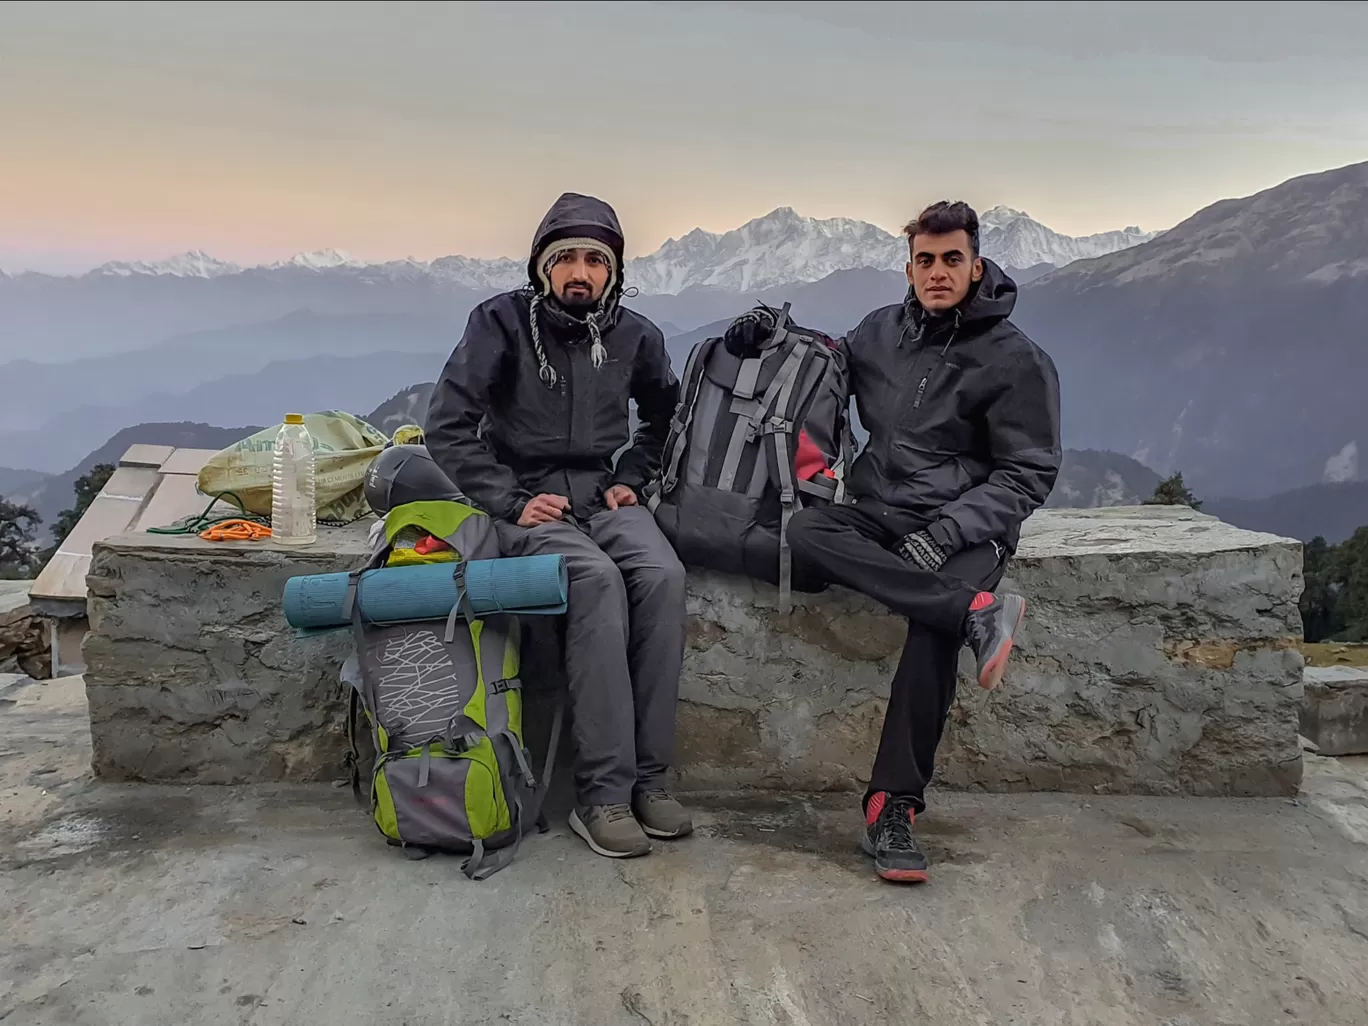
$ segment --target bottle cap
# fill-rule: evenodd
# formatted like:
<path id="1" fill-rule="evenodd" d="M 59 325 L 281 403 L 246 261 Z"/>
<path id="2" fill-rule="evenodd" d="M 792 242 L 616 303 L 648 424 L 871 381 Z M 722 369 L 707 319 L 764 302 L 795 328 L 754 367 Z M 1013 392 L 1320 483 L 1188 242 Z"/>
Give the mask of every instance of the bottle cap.
<path id="1" fill-rule="evenodd" d="M 284 423 L 289 424 L 296 425 L 305 423 L 302 414 L 293 413 L 285 415 Z"/>

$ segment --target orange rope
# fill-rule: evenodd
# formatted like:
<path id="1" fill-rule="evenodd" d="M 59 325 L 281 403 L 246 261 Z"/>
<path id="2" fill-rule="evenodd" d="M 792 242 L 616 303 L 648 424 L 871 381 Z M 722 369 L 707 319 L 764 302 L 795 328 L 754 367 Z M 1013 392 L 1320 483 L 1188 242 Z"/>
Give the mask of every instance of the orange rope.
<path id="1" fill-rule="evenodd" d="M 220 522 L 200 533 L 200 537 L 209 541 L 256 541 L 271 537 L 271 528 L 258 522 L 242 519 L 228 519 Z"/>

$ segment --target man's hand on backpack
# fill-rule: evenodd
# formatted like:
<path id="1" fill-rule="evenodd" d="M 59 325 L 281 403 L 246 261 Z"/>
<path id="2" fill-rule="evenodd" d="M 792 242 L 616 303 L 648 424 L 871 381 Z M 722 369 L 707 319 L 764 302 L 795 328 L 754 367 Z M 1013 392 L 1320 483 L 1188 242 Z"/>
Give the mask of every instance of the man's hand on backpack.
<path id="1" fill-rule="evenodd" d="M 625 485 L 617 484 L 609 488 L 604 494 L 605 504 L 609 510 L 616 510 L 620 507 L 637 505 L 638 501 L 634 490 Z"/>
<path id="2" fill-rule="evenodd" d="M 924 570 L 935 572 L 940 570 L 947 558 L 946 553 L 926 531 L 917 531 L 904 536 L 895 546 L 895 550 L 902 558 Z"/>
<path id="3" fill-rule="evenodd" d="M 545 493 L 534 496 L 525 506 L 517 522 L 519 526 L 530 527 L 562 519 L 564 512 L 570 508 L 570 502 L 565 496 Z"/>

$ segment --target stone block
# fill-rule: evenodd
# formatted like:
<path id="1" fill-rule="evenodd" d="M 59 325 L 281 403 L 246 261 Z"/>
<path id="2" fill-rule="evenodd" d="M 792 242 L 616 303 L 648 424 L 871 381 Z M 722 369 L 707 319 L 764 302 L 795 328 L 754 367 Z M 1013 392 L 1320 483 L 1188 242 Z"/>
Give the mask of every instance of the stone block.
<path id="1" fill-rule="evenodd" d="M 1301 732 L 1316 744 L 1321 755 L 1332 756 L 1368 754 L 1368 667 L 1335 666 L 1331 667 L 1306 667 L 1304 674 L 1304 696 L 1301 707 Z"/>
<path id="2" fill-rule="evenodd" d="M 195 537 L 131 534 L 97 543 L 88 580 L 90 629 L 84 647 L 95 773 L 109 779 L 227 783 L 274 780 L 309 781 L 339 777 L 345 748 L 343 699 L 337 673 L 351 642 L 348 631 L 300 640 L 285 623 L 280 599 L 289 576 L 351 569 L 364 554 L 366 523 L 340 529 L 324 530 L 319 544 L 302 550 L 257 543 L 209 543 Z"/>
<path id="3" fill-rule="evenodd" d="M 29 597 L 31 581 L 0 581 L 0 673 L 11 674 L 20 673 L 36 679 L 44 679 L 51 676 L 48 629 L 42 618 L 32 610 Z"/>
<path id="4" fill-rule="evenodd" d="M 1031 609 L 1002 688 L 985 694 L 964 674 L 940 756 L 939 783 L 958 788 L 1206 795 L 1294 794 L 1302 775 L 1298 730 L 1302 660 L 1295 646 L 1300 633 L 1301 548 L 1296 541 L 1243 531 L 1183 508 L 1144 508 L 1042 511 L 1030 520 L 1005 584 L 1026 594 Z M 349 643 L 346 634 L 300 642 L 285 628 L 278 600 L 287 577 L 354 566 L 363 547 L 363 525 L 324 533 L 317 547 L 298 551 L 142 535 L 117 538 L 98 546 L 90 579 L 91 634 L 85 648 L 97 771 L 109 777 L 172 780 L 312 779 L 335 774 L 340 765 L 342 702 L 335 675 Z M 865 786 L 906 624 L 869 600 L 841 589 L 803 597 L 785 617 L 770 586 L 712 573 L 690 572 L 688 638 L 679 712 L 677 781 L 683 789 L 859 790 Z"/>

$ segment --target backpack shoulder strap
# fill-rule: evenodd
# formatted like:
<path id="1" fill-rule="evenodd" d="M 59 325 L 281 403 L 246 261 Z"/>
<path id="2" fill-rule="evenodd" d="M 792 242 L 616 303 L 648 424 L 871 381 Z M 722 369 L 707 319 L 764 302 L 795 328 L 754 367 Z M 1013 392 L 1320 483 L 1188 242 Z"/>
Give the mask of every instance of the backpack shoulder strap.
<path id="1" fill-rule="evenodd" d="M 365 655 L 366 640 L 363 619 L 357 594 L 364 569 L 357 569 L 349 574 L 348 589 L 344 601 L 344 615 L 350 620 L 355 643 L 360 700 L 369 712 L 374 749 L 377 760 L 383 755 L 385 750 L 381 743 L 378 704 L 378 693 L 373 679 L 368 670 Z M 353 687 L 353 698 L 357 696 L 357 689 Z M 359 791 L 359 780 L 356 785 Z"/>
<path id="2" fill-rule="evenodd" d="M 346 758 L 346 764 L 349 770 L 353 796 L 358 805 L 364 809 L 366 804 L 361 791 L 360 754 L 357 742 L 357 729 L 361 713 L 360 706 L 360 694 L 356 687 L 348 686 L 349 700 L 346 727 L 346 735 L 349 749 Z"/>
<path id="3" fill-rule="evenodd" d="M 648 508 L 653 512 L 659 505 L 663 497 L 669 495 L 677 485 L 680 466 L 687 443 L 696 403 L 709 356 L 720 340 L 713 338 L 702 341 L 693 348 L 686 363 L 682 387 L 682 398 L 676 409 L 663 451 L 662 472 L 658 487 L 648 498 Z"/>
<path id="4" fill-rule="evenodd" d="M 566 690 L 562 688 L 558 691 L 547 749 L 542 772 L 527 811 L 529 820 L 537 825 L 539 832 L 548 832 L 549 826 L 541 811 L 549 790 L 557 756 L 563 727 L 567 698 Z"/>
<path id="5" fill-rule="evenodd" d="M 772 410 L 763 427 L 771 446 L 771 464 L 779 491 L 781 518 L 779 537 L 779 603 L 781 615 L 791 611 L 792 573 L 792 560 L 787 533 L 792 514 L 803 507 L 794 468 L 795 452 L 791 444 L 795 430 L 799 425 L 799 413 L 810 406 L 810 398 L 794 386 L 802 376 L 800 365 L 805 368 L 809 359 L 830 360 L 829 355 L 816 340 L 808 337 L 807 343 L 796 346 L 788 361 L 792 363 L 798 358 L 791 371 L 787 365 L 781 373 L 785 378 L 772 402 Z"/>

